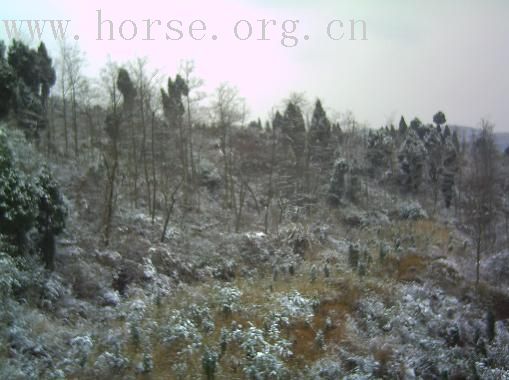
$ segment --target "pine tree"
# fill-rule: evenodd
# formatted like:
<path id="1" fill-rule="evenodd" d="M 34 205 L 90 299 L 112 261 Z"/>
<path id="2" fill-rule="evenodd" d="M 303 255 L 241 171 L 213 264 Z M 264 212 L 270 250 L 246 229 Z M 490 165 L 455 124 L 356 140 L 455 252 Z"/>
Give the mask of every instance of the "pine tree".
<path id="1" fill-rule="evenodd" d="M 435 123 L 437 127 L 440 127 L 446 123 L 446 119 L 445 114 L 441 111 L 440 111 L 436 113 L 433 118 L 433 122 Z"/>
<path id="2" fill-rule="evenodd" d="M 5 46 L 3 42 L 4 41 L 0 41 L 0 119 L 5 118 L 13 107 L 15 99 L 16 89 L 16 75 L 14 71 L 5 58 Z"/>
<path id="3" fill-rule="evenodd" d="M 348 164 L 344 159 L 340 158 L 335 161 L 332 175 L 329 186 L 328 199 L 330 203 L 334 206 L 338 206 L 341 202 L 341 200 L 344 194 L 346 189 L 345 182 L 345 176 L 348 171 Z"/>
<path id="4" fill-rule="evenodd" d="M 445 125 L 444 130 L 443 136 L 445 140 L 446 139 L 451 136 L 451 134 L 450 129 L 448 125 Z"/>
<path id="5" fill-rule="evenodd" d="M 407 123 L 406 122 L 403 116 L 402 115 L 399 123 L 399 127 L 398 131 L 400 136 L 404 136 L 406 133 L 408 129 Z"/>
<path id="6" fill-rule="evenodd" d="M 416 192 L 421 187 L 422 182 L 426 152 L 426 148 L 413 128 L 412 127 L 409 131 L 405 140 L 400 148 L 398 156 L 400 167 L 400 182 L 406 192 Z"/>
<path id="7" fill-rule="evenodd" d="M 320 161 L 326 159 L 328 153 L 328 146 L 330 142 L 331 132 L 331 125 L 319 99 L 317 100 L 315 105 L 308 135 L 308 141 L 310 152 L 310 157 L 312 161 Z"/>
<path id="8" fill-rule="evenodd" d="M 298 172 L 302 167 L 306 143 L 306 135 L 305 122 L 300 108 L 291 102 L 289 102 L 285 111 L 283 119 L 283 133 L 288 137 L 295 159 L 295 166 Z"/>

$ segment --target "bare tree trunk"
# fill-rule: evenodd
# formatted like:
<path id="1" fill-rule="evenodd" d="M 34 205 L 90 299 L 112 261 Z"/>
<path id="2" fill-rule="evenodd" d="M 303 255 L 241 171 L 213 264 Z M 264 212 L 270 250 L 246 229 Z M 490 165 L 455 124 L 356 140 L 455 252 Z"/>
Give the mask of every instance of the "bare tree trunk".
<path id="1" fill-rule="evenodd" d="M 482 233 L 480 232 L 477 238 L 476 245 L 476 285 L 477 289 L 479 287 L 480 277 L 480 270 L 481 250 L 481 237 Z"/>
<path id="2" fill-rule="evenodd" d="M 107 178 L 106 205 L 103 226 L 104 224 L 104 232 L 103 241 L 105 246 L 109 245 L 111 233 L 111 227 L 114 210 L 115 198 L 115 187 L 118 165 L 118 155 L 116 145 L 116 141 L 114 144 L 112 160 L 111 167 L 108 163 L 108 159 L 105 157 L 105 162 L 107 170 Z"/>
<path id="3" fill-rule="evenodd" d="M 62 84 L 62 106 L 64 131 L 65 143 L 65 156 L 68 156 L 69 144 L 69 138 L 67 118 L 67 103 L 66 96 L 65 92 L 66 92 L 65 88 L 65 84 Z"/>
<path id="4" fill-rule="evenodd" d="M 271 140 L 272 140 L 271 149 L 270 170 L 269 174 L 268 193 L 267 202 L 264 219 L 264 231 L 267 235 L 268 232 L 269 218 L 269 212 L 273 196 L 274 196 L 273 181 L 274 170 L 276 163 L 276 143 L 277 145 L 275 129 L 272 127 L 272 131 Z"/>
<path id="5" fill-rule="evenodd" d="M 52 128 L 54 116 L 54 103 L 51 97 L 48 102 L 49 102 L 49 106 L 48 108 L 46 120 L 47 120 L 46 126 L 47 130 L 47 148 L 46 146 L 47 152 L 47 156 L 51 158 L 52 144 Z"/>
<path id="6" fill-rule="evenodd" d="M 194 193 L 196 185 L 196 175 L 194 159 L 193 136 L 193 130 L 191 112 L 190 103 L 190 99 L 189 94 L 186 98 L 187 102 L 187 106 L 188 138 L 187 136 L 189 148 L 188 152 L 189 156 L 189 162 L 191 173 L 190 179 L 191 185 L 191 191 Z"/>
<path id="7" fill-rule="evenodd" d="M 232 202 L 234 214 L 235 220 L 234 218 L 235 232 L 237 233 L 241 232 L 240 231 L 242 216 L 245 200 L 246 193 L 246 189 L 247 185 L 243 178 L 241 177 L 238 182 L 238 203 L 234 192 L 232 195 Z"/>
<path id="8" fill-rule="evenodd" d="M 182 167 L 183 189 L 183 204 L 186 211 L 189 206 L 189 181 L 188 164 L 187 147 L 186 134 L 184 128 L 184 123 L 180 121 L 180 125 L 178 126 L 179 134 L 178 150 L 180 154 L 180 158 Z"/>
<path id="9" fill-rule="evenodd" d="M 79 154 L 78 151 L 78 134 L 77 109 L 76 90 L 74 82 L 71 86 L 72 118 L 73 125 L 74 139 L 74 147 L 75 159 L 77 159 Z"/>
<path id="10" fill-rule="evenodd" d="M 169 198 L 170 199 L 166 199 L 166 205 L 167 203 L 166 211 L 166 215 L 162 233 L 161 238 L 161 242 L 163 243 L 165 239 L 166 235 L 166 233 L 170 218 L 173 212 L 175 203 L 176 203 L 176 195 L 179 189 L 183 182 L 184 181 L 180 181 L 177 185 L 172 193 Z"/>
<path id="11" fill-rule="evenodd" d="M 509 249 L 509 213 L 506 212 L 505 215 L 505 223 L 506 237 L 506 241 L 507 249 Z"/>
<path id="12" fill-rule="evenodd" d="M 151 213 L 152 225 L 155 220 L 156 204 L 156 195 L 157 185 L 155 155 L 155 112 L 152 112 L 151 123 L 151 144 L 152 166 L 152 208 Z"/>
<path id="13" fill-rule="evenodd" d="M 132 186 L 133 186 L 132 193 L 132 201 L 135 208 L 137 207 L 138 193 L 138 158 L 137 149 L 138 151 L 137 145 L 135 129 L 133 119 L 133 114 L 132 110 L 128 110 L 128 119 L 130 127 L 131 141 L 131 152 L 130 157 L 131 155 L 130 163 L 131 169 L 130 167 Z"/>
<path id="14" fill-rule="evenodd" d="M 142 94 L 140 106 L 141 117 L 142 137 L 141 158 L 143 166 L 146 188 L 147 206 L 150 214 L 151 208 L 151 188 L 149 172 L 147 156 L 147 148 L 146 144 L 147 136 L 145 116 L 144 99 Z"/>

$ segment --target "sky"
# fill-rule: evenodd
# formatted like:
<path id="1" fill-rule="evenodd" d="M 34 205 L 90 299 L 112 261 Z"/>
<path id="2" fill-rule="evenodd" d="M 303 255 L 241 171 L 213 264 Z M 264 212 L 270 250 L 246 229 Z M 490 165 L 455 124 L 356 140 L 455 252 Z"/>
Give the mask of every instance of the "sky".
<path id="1" fill-rule="evenodd" d="M 167 75 L 175 76 L 182 59 L 191 59 L 195 61 L 197 75 L 205 81 L 204 90 L 210 92 L 221 83 L 228 82 L 236 86 L 247 102 L 251 120 L 260 116 L 263 120 L 293 92 L 305 93 L 311 103 L 319 97 L 331 116 L 352 110 L 357 119 L 374 128 L 390 123 L 398 123 L 401 114 L 408 120 L 418 116 L 423 122 L 431 122 L 434 114 L 441 109 L 451 125 L 476 126 L 482 118 L 490 120 L 498 131 L 509 131 L 509 76 L 505 73 L 509 66 L 509 2 L 505 0 L 384 0 L 271 1 L 267 0 L 151 1 L 126 2 L 91 0 L 76 2 L 57 0 L 18 0 L 2 6 L 0 20 L 51 19 L 71 20 L 66 33 L 87 55 L 86 73 L 95 77 L 110 55 L 112 60 L 123 63 L 138 57 L 147 57 L 152 67 Z M 98 40 L 98 9 L 103 21 L 108 20 L 112 23 L 114 40 L 110 42 L 108 21 L 101 28 L 102 40 Z M 49 26 L 43 35 L 47 46 L 57 55 L 56 45 Z M 153 22 L 151 33 L 152 41 L 143 40 L 147 35 L 147 18 Z M 0 39 L 7 39 L 4 22 L 0 21 Z M 298 20 L 297 24 L 286 22 L 287 37 L 283 40 L 283 24 L 286 20 Z M 351 35 L 351 20 L 356 20 L 355 35 Z M 168 21 L 183 34 L 167 28 Z M 191 34 L 190 25 L 195 29 Z"/>

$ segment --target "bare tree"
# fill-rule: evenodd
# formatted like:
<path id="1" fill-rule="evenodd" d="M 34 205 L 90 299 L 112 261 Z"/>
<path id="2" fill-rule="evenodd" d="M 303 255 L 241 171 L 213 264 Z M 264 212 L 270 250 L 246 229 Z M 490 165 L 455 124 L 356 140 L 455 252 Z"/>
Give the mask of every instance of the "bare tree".
<path id="1" fill-rule="evenodd" d="M 245 113 L 243 111 L 245 110 L 244 101 L 239 95 L 237 89 L 224 82 L 216 90 L 212 104 L 213 118 L 220 131 L 220 148 L 223 159 L 223 175 L 224 197 L 224 208 L 230 208 L 233 206 L 232 201 L 232 189 L 234 185 L 232 179 L 232 160 L 233 158 L 231 146 L 231 135 L 233 126 L 242 121 Z"/>
<path id="2" fill-rule="evenodd" d="M 476 285 L 479 286 L 480 274 L 480 264 L 482 252 L 488 249 L 490 240 L 493 236 L 494 231 L 493 226 L 496 216 L 497 204 L 497 164 L 496 166 L 497 153 L 493 135 L 493 126 L 488 122 L 484 120 L 480 123 L 482 128 L 480 133 L 472 143 L 471 150 L 471 158 L 465 180 L 464 208 L 466 215 L 466 221 L 475 243 L 476 251 Z"/>
<path id="3" fill-rule="evenodd" d="M 77 160 L 79 153 L 78 117 L 79 97 L 80 93 L 84 86 L 85 80 L 82 71 L 85 61 L 84 57 L 77 44 L 71 45 L 63 41 L 61 48 L 64 52 L 62 56 L 62 62 L 65 68 L 65 78 L 67 82 L 67 88 L 70 93 L 71 113 L 71 118 L 73 133 L 74 155 Z"/>
<path id="4" fill-rule="evenodd" d="M 69 59 L 70 51 L 69 53 L 70 47 L 66 41 L 62 40 L 59 47 L 60 49 L 60 56 L 57 61 L 58 71 L 58 87 L 59 87 L 62 105 L 62 114 L 64 130 L 65 146 L 65 150 L 64 152 L 66 156 L 68 155 L 69 145 L 68 118 L 67 111 L 68 113 L 68 107 L 67 103 L 68 99 L 68 76 L 67 72 L 66 63 Z"/>
<path id="5" fill-rule="evenodd" d="M 153 114 L 155 107 L 154 103 L 156 87 L 156 81 L 159 75 L 158 71 L 148 72 L 147 63 L 147 58 L 138 58 L 129 65 L 137 91 L 137 97 L 136 101 L 140 127 L 142 135 L 140 145 L 138 150 L 140 155 L 135 158 L 137 162 L 141 162 L 146 190 L 146 201 L 149 212 L 153 212 L 155 199 L 151 196 L 155 191 L 156 180 L 150 176 L 150 166 L 154 166 L 153 160 L 155 156 L 153 150 L 149 158 L 149 147 L 148 149 L 149 137 L 147 125 L 151 119 L 151 126 L 155 123 Z"/>
<path id="6" fill-rule="evenodd" d="M 106 132 L 108 136 L 108 143 L 104 148 L 103 155 L 103 159 L 106 170 L 106 184 L 105 199 L 102 229 L 103 227 L 103 244 L 108 245 L 110 241 L 111 231 L 111 227 L 116 201 L 116 186 L 119 167 L 119 154 L 120 126 L 121 122 L 119 109 L 120 99 L 120 95 L 117 86 L 118 66 L 114 63 L 109 61 L 101 73 L 101 79 L 109 97 L 108 114 L 106 118 Z"/>
<path id="7" fill-rule="evenodd" d="M 194 62 L 189 60 L 181 62 L 180 71 L 184 80 L 187 83 L 188 91 L 186 98 L 186 114 L 187 118 L 186 129 L 186 141 L 188 145 L 186 150 L 188 155 L 188 161 L 190 172 L 190 181 L 193 194 L 196 187 L 196 170 L 194 146 L 193 132 L 194 112 L 195 107 L 205 98 L 205 94 L 198 89 L 203 85 L 203 80 L 194 76 L 195 66 Z"/>

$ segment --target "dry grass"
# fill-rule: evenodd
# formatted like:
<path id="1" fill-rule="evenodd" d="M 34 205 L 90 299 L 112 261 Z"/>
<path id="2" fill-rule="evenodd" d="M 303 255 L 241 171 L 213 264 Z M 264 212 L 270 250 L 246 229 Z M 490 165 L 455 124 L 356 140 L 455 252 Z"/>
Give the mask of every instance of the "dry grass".
<path id="1" fill-rule="evenodd" d="M 400 222 L 377 231 L 377 239 L 373 239 L 373 231 L 359 231 L 357 238 L 369 243 L 367 247 L 374 261 L 367 276 L 361 277 L 339 265 L 341 273 L 331 267 L 331 277 L 325 278 L 322 271 L 323 265 L 320 253 L 324 247 L 314 244 L 307 247 L 304 254 L 306 259 L 294 275 L 282 274 L 274 281 L 271 273 L 260 271 L 258 277 L 249 279 L 238 276 L 227 286 L 233 286 L 241 290 L 240 310 L 227 314 L 211 302 L 215 296 L 215 285 L 224 286 L 224 283 L 210 282 L 198 284 L 177 291 L 170 297 L 163 299 L 161 307 L 153 306 L 147 312 L 145 321 L 154 321 L 160 326 L 164 326 L 171 312 L 175 310 L 181 310 L 193 303 L 210 307 L 216 330 L 208 334 L 203 334 L 202 344 L 219 352 L 221 328 L 230 329 L 233 321 L 245 327 L 251 324 L 262 330 L 268 315 L 279 307 L 278 298 L 296 291 L 304 298 L 317 300 L 313 316 L 310 320 L 295 318 L 281 332 L 282 337 L 291 342 L 294 355 L 285 361 L 289 368 L 298 370 L 310 365 L 339 346 L 348 346 L 355 350 L 355 338 L 346 333 L 346 317 L 355 315 L 359 300 L 369 295 L 379 299 L 389 307 L 393 301 L 391 288 L 399 281 L 415 281 L 425 274 L 432 260 L 426 254 L 431 244 L 446 250 L 450 233 L 447 228 L 427 220 Z M 151 341 L 154 369 L 150 376 L 138 375 L 138 379 L 175 379 L 172 367 L 175 363 L 186 363 L 189 374 L 184 378 L 195 378 L 202 373 L 201 348 L 192 354 L 179 354 L 180 347 L 176 345 L 170 347 L 162 344 L 160 337 L 152 336 Z M 241 366 L 243 351 L 234 343 L 229 343 L 224 354 L 219 361 L 216 379 L 243 379 L 244 375 Z M 375 242 L 382 238 L 391 243 L 402 236 L 413 236 L 414 253 L 392 252 L 382 264 L 378 259 L 379 245 Z M 372 347 L 372 354 L 381 364 L 389 362 L 393 354 L 390 347 Z M 142 349 L 130 343 L 123 352 L 134 364 L 142 360 Z M 324 350 L 317 346 L 316 338 L 318 331 L 322 331 L 326 345 Z M 313 264 L 317 266 L 317 279 L 311 282 L 310 269 Z M 122 325 L 125 321 L 116 321 L 117 327 Z M 365 351 L 366 346 L 357 348 Z"/>

